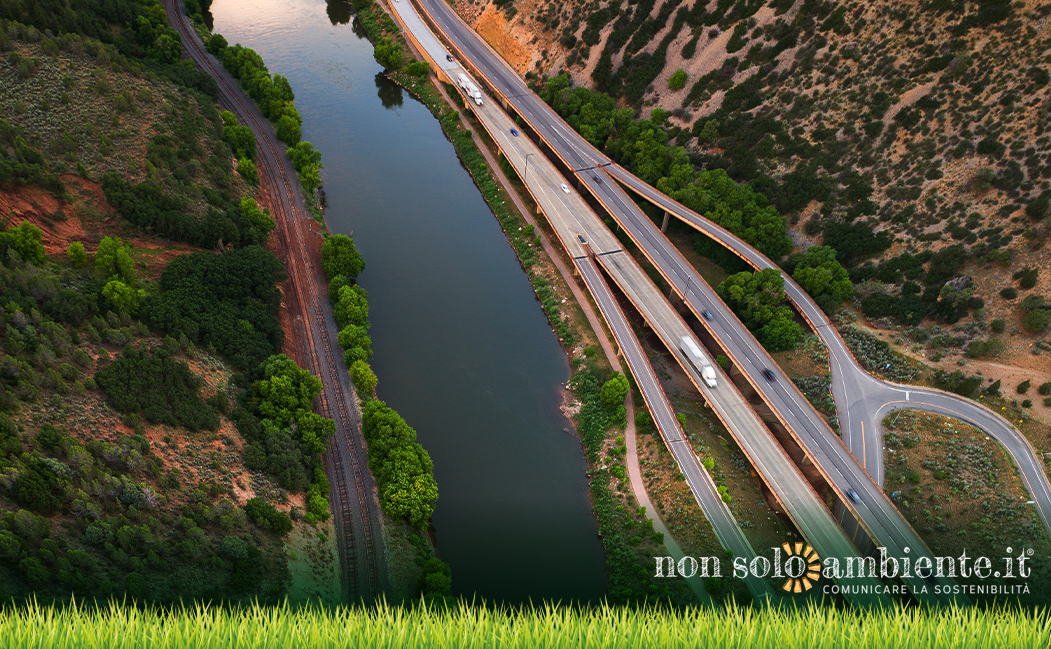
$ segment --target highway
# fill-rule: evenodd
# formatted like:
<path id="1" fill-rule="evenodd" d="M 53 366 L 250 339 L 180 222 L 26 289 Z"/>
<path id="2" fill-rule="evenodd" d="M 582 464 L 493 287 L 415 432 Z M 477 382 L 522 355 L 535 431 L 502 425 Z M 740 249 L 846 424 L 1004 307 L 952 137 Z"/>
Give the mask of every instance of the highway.
<path id="1" fill-rule="evenodd" d="M 257 141 L 261 188 L 276 223 L 277 246 L 286 254 L 285 265 L 291 281 L 292 295 L 286 293 L 284 299 L 298 305 L 299 312 L 294 318 L 300 350 L 309 371 L 322 380 L 323 389 L 316 406 L 321 414 L 335 420 L 336 432 L 323 458 L 331 483 L 331 500 L 340 558 L 343 595 L 346 602 L 370 601 L 389 588 L 381 514 L 378 502 L 376 483 L 367 468 L 367 456 L 360 430 L 360 414 L 342 353 L 334 353 L 338 331 L 320 264 L 310 253 L 306 238 L 320 236 L 310 228 L 314 221 L 306 212 L 298 178 L 272 128 L 252 100 L 243 93 L 236 81 L 205 48 L 185 13 L 181 0 L 164 0 L 163 5 L 170 22 L 180 33 L 185 55 L 216 80 L 219 88 L 219 102 L 236 115 L 241 124 L 250 127 Z"/>
<path id="2" fill-rule="evenodd" d="M 885 485 L 885 469 L 881 422 L 888 412 L 898 409 L 920 410 L 952 417 L 974 426 L 996 440 L 1009 454 L 1019 469 L 1025 484 L 1036 503 L 1038 513 L 1046 528 L 1051 534 L 1051 487 L 1044 463 L 1028 439 L 1002 416 L 979 403 L 961 396 L 921 386 L 908 386 L 879 379 L 862 368 L 826 315 L 807 293 L 787 274 L 782 273 L 788 298 L 808 322 L 825 345 L 829 353 L 833 395 L 845 444 L 879 486 Z M 625 186 L 733 251 L 757 270 L 779 267 L 762 254 L 720 226 L 676 202 L 648 185 L 618 165 L 612 164 L 603 169 Z"/>
<path id="3" fill-rule="evenodd" d="M 837 437 L 737 319 L 648 218 L 604 170 L 611 162 L 576 133 L 529 89 L 490 47 L 443 3 L 436 0 L 418 0 L 443 36 L 495 91 L 521 115 L 617 221 L 681 296 L 685 294 L 687 303 L 696 314 L 716 304 L 718 311 L 713 322 L 701 319 L 826 478 L 839 497 L 879 545 L 886 546 L 891 556 L 905 556 L 906 547 L 918 555 L 931 555 L 930 551 L 874 480 L 870 478 L 841 440 Z M 912 579 L 913 588 L 926 601 L 946 603 L 947 598 L 928 592 L 929 585 L 920 579 Z M 767 382 L 761 375 L 768 368 L 775 373 L 775 381 Z M 847 496 L 848 489 L 860 495 L 856 501 Z"/>
<path id="4" fill-rule="evenodd" d="M 859 554 L 816 493 L 728 377 L 716 366 L 718 388 L 708 387 L 679 350 L 679 340 L 695 334 L 577 192 L 569 188 L 561 175 L 526 135 L 513 135 L 514 122 L 489 98 L 480 106 L 469 104 L 536 199 L 586 281 L 617 340 L 662 435 L 721 542 L 738 556 L 751 557 L 755 554 L 719 496 L 715 486 L 687 442 L 653 370 L 595 265 L 603 268 L 653 328 L 754 463 L 799 530 L 821 555 L 847 558 Z M 400 20 L 413 35 L 426 28 L 411 5 L 392 5 Z M 433 62 L 444 59 L 446 50 L 418 36 L 413 36 Z M 848 597 L 857 603 L 889 605 L 889 598 L 867 594 Z M 753 593 L 766 598 L 768 586 L 749 585 Z M 874 587 L 875 579 L 854 579 L 841 581 Z M 441 70 L 451 78 L 461 72 L 445 65 Z"/>

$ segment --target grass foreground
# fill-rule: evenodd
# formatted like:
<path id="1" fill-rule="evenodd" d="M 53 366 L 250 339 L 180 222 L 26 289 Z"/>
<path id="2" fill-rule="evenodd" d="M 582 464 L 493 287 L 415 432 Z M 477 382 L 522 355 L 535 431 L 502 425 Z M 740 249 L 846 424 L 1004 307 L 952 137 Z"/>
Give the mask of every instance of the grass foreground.
<path id="1" fill-rule="evenodd" d="M 1051 633 L 1051 617 L 1046 613 L 1002 609 L 952 608 L 936 612 L 918 609 L 859 612 L 822 607 L 775 610 L 732 606 L 719 610 L 697 608 L 683 611 L 598 606 L 588 609 L 548 606 L 517 609 L 495 609 L 465 605 L 440 611 L 420 606 L 324 609 L 255 606 L 233 609 L 204 605 L 166 610 L 117 605 L 109 607 L 52 607 L 34 604 L 0 609 L 0 646 L 5 649 L 42 648 L 233 648 L 242 649 L 298 647 L 519 648 L 695 647 L 760 649 L 770 647 L 882 648 L 1047 647 Z"/>

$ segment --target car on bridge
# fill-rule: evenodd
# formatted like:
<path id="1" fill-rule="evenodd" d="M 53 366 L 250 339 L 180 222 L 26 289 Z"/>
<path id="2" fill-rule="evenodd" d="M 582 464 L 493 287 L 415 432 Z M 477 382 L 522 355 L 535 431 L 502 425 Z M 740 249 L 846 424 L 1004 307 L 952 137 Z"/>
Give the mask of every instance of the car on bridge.
<path id="1" fill-rule="evenodd" d="M 768 368 L 764 368 L 762 371 L 762 375 L 769 381 L 774 381 L 775 377 L 772 371 Z"/>
<path id="2" fill-rule="evenodd" d="M 516 129 L 511 127 L 510 132 L 513 136 L 517 136 L 519 135 L 519 131 Z"/>
<path id="3" fill-rule="evenodd" d="M 570 189 L 569 188 L 565 183 L 561 183 L 561 188 L 563 192 L 568 194 L 570 193 Z"/>

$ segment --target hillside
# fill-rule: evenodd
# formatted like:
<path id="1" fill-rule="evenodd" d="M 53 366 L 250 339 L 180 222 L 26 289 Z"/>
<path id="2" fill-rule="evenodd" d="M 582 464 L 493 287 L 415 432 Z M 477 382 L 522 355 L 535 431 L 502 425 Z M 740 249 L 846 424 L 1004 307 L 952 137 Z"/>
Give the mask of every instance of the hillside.
<path id="1" fill-rule="evenodd" d="M 457 8 L 589 140 L 654 185 L 726 225 L 743 194 L 722 184 L 725 176 L 758 192 L 744 201 L 762 212 L 769 203 L 785 219 L 782 226 L 768 213 L 762 223 L 788 232 L 789 240 L 757 246 L 795 275 L 800 258 L 790 256 L 815 245 L 830 245 L 854 288 L 822 303 L 833 314 L 839 301 L 874 327 L 898 331 L 897 348 L 946 367 L 974 362 L 989 380 L 1047 382 L 1045 336 L 1051 316 L 1045 296 L 1051 265 L 1044 242 L 1051 233 L 1051 136 L 1045 132 L 1051 101 L 1051 2 L 833 2 L 778 0 L 767 3 L 747 0 L 538 3 L 517 0 L 499 5 L 460 3 Z M 745 267 L 698 237 L 695 248 L 734 273 Z M 1051 420 L 1041 395 L 1033 411 Z"/>
<path id="2" fill-rule="evenodd" d="M 0 597 L 124 597 L 153 601 L 320 599 L 338 601 L 339 583 L 325 477 L 319 459 L 333 424 L 310 411 L 321 384 L 280 352 L 284 337 L 279 321 L 284 264 L 264 248 L 275 223 L 253 197 L 258 190 L 254 137 L 231 114 L 218 111 L 211 79 L 178 62 L 181 48 L 158 3 L 115 1 L 104 7 L 9 3 L 0 6 L 0 363 Z M 109 9 L 139 20 L 121 24 L 107 19 Z"/>

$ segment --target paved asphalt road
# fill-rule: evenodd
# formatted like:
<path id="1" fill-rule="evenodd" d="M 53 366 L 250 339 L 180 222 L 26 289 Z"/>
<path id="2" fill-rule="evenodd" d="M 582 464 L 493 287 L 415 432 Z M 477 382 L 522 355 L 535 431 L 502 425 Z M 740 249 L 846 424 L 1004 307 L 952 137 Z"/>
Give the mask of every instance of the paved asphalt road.
<path id="1" fill-rule="evenodd" d="M 681 364 L 756 465 L 801 532 L 823 556 L 857 556 L 857 552 L 803 476 L 739 392 L 720 370 L 716 390 L 704 385 L 678 349 L 678 340 L 693 333 L 635 261 L 621 250 L 621 246 L 581 197 L 566 185 L 563 177 L 527 137 L 509 133 L 514 124 L 488 96 L 482 105 L 471 107 L 535 196 L 562 242 L 573 256 L 617 338 L 661 432 L 699 502 L 724 546 L 749 559 L 755 555 L 679 428 L 675 415 L 650 365 L 605 283 L 595 273 L 587 254 L 592 254 L 641 312 Z M 393 9 L 433 60 L 445 56 L 445 50 L 416 35 L 423 28 L 411 6 L 397 5 Z M 859 603 L 890 603 L 885 597 L 855 594 L 848 598 Z M 770 588 L 763 582 L 750 587 L 759 596 L 765 596 Z M 875 586 L 873 579 L 853 579 L 850 584 Z M 526 174 L 526 161 L 533 163 Z"/>
<path id="2" fill-rule="evenodd" d="M 687 301 L 697 313 L 697 302 L 707 301 L 709 306 L 721 303 L 693 270 L 659 232 L 654 236 L 656 228 L 599 166 L 608 164 L 608 160 L 574 132 L 537 97 L 498 56 L 443 3 L 433 0 L 420 0 L 421 4 L 464 56 L 469 59 L 551 146 L 567 165 L 571 167 L 635 240 L 680 294 L 688 292 Z M 817 416 L 810 405 L 778 369 L 743 326 L 723 307 L 721 317 L 712 323 L 705 322 L 818 466 L 846 505 L 880 544 L 887 547 L 892 556 L 903 556 L 906 546 L 919 554 L 930 554 L 924 544 L 885 495 L 879 485 L 865 473 L 846 447 Z M 776 380 L 768 385 L 761 373 L 765 367 L 775 371 Z M 644 185 L 637 190 L 656 200 L 664 196 Z M 856 503 L 845 495 L 849 488 L 861 495 Z M 628 174 L 619 169 L 609 169 L 620 178 Z M 918 588 L 928 586 L 917 579 L 913 584 Z M 945 601 L 940 597 L 928 596 L 928 600 Z"/>

